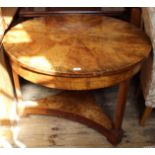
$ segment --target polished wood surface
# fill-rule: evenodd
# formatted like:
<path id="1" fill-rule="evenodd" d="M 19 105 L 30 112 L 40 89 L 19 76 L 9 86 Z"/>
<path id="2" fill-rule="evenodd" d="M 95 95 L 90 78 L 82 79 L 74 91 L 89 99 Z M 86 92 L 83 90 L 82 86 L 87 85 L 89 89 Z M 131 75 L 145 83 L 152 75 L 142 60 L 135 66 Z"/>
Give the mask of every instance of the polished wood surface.
<path id="1" fill-rule="evenodd" d="M 49 17 L 32 19 L 18 24 L 10 29 L 5 36 L 3 43 L 6 51 L 14 62 L 18 63 L 22 66 L 26 68 L 34 71 L 51 75 L 75 77 L 90 77 L 94 76 L 112 74 L 126 70 L 138 63 L 148 56 L 151 48 L 149 39 L 147 37 L 143 32 L 132 25 L 126 22 L 119 20 L 111 18 L 98 15 L 88 15 L 75 14 L 71 15 L 55 15 Z"/>
<path id="2" fill-rule="evenodd" d="M 101 148 L 114 147 L 107 141 L 105 137 L 98 132 L 80 123 L 61 118 L 42 115 L 29 115 L 28 117 L 24 117 L 20 118 L 19 122 L 14 126 L 9 127 L 5 128 L 2 125 L 0 128 L 0 136 L 6 140 L 14 147 L 21 147 L 21 145 L 17 145 L 23 143 L 27 148 L 32 147 L 38 148 L 39 147 L 43 148 L 46 147 L 56 147 L 60 148 L 65 147 L 74 147 L 79 148 L 83 147 L 90 148 Z M 132 93 L 135 92 L 135 85 L 131 82 L 127 102 L 126 109 L 123 124 L 123 129 L 126 131 L 121 143 L 116 146 L 120 148 L 142 147 L 142 148 L 150 146 L 154 146 L 155 142 L 154 134 L 155 126 L 155 120 L 154 122 L 155 115 L 155 111 L 152 112 L 148 122 L 145 127 L 140 127 L 137 120 L 137 113 L 139 110 L 138 106 L 135 105 L 136 96 Z M 117 89 L 114 87 L 104 90 L 96 91 L 97 99 L 97 103 L 104 107 L 104 110 L 112 116 L 115 105 Z M 50 95 L 46 90 L 48 88 L 41 87 L 38 91 L 38 86 L 28 82 L 24 82 L 22 86 L 22 90 L 24 101 L 32 100 L 36 99 L 40 98 L 40 94 L 41 96 L 44 91 L 44 97 Z M 56 93 L 51 90 L 51 95 Z M 108 101 L 108 105 L 103 101 Z M 16 138 L 17 139 L 13 139 L 15 134 Z M 1 148 L 2 143 L 0 143 Z M 15 143 L 20 142 L 22 143 Z"/>
<path id="3" fill-rule="evenodd" d="M 139 8 L 135 7 L 131 9 L 130 22 L 136 26 L 139 27 L 141 27 L 142 17 L 141 18 L 142 13 L 141 8 Z"/>
<path id="4" fill-rule="evenodd" d="M 96 128 L 107 137 L 107 138 L 114 146 L 120 142 L 123 135 L 123 131 L 121 128 L 128 89 L 128 80 L 140 70 L 142 62 L 148 55 L 151 49 L 150 42 L 146 35 L 140 30 L 126 22 L 98 15 L 89 15 L 73 14 L 71 15 L 54 15 L 49 17 L 32 19 L 19 24 L 10 29 L 5 36 L 3 43 L 5 49 L 10 58 L 10 62 L 13 72 L 13 76 L 17 98 L 20 104 L 21 99 L 20 86 L 18 75 L 32 82 L 52 88 L 56 88 L 70 90 L 88 90 L 108 87 L 119 83 L 118 101 L 116 106 L 114 123 L 97 108 L 88 101 L 83 103 L 84 100 L 89 98 L 83 98 L 81 94 L 68 96 L 67 94 L 61 97 L 41 99 L 37 107 L 27 109 L 27 113 L 38 114 L 53 114 L 61 116 L 66 116 L 72 119 L 76 117 L 77 120 Z M 61 101 L 67 100 L 67 104 L 65 104 Z M 54 105 L 50 106 L 51 101 Z M 91 109 L 89 112 L 86 110 Z"/>
<path id="5" fill-rule="evenodd" d="M 120 83 L 118 93 L 118 98 L 117 98 L 118 100 L 116 106 L 116 107 L 115 115 L 114 120 L 115 118 L 114 123 L 116 129 L 121 129 L 123 118 L 124 113 L 125 109 L 125 105 L 127 97 L 128 90 L 130 81 L 128 80 L 126 81 L 124 81 Z"/>
<path id="6" fill-rule="evenodd" d="M 90 92 L 70 91 L 63 91 L 59 94 L 50 96 L 38 100 L 30 101 L 26 101 L 18 105 L 18 110 L 21 111 L 20 115 L 39 114 L 54 115 L 62 117 L 66 117 L 70 119 L 80 121 L 85 123 L 89 122 L 88 125 L 99 126 L 102 128 L 108 129 L 112 129 L 113 125 L 111 119 L 103 113 L 103 111 L 100 106 L 96 104 L 95 97 Z"/>
<path id="7" fill-rule="evenodd" d="M 14 72 L 19 75 L 25 79 L 34 83 L 38 84 L 51 88 L 63 89 L 68 90 L 90 90 L 108 87 L 111 86 L 118 84 L 122 81 L 126 80 L 130 78 L 136 74 L 140 69 L 141 68 L 141 64 L 138 64 L 129 70 L 112 75 L 93 77 L 81 77 L 83 78 L 77 77 L 64 77 L 54 76 L 43 74 L 38 73 L 30 70 L 28 70 L 20 66 L 13 62 L 11 62 Z M 14 80 L 16 83 L 16 78 Z"/>
<path id="8" fill-rule="evenodd" d="M 140 125 L 143 126 L 144 126 L 146 121 L 149 117 L 153 109 L 152 107 L 146 107 L 142 116 L 141 120 L 140 121 Z"/>
<path id="9" fill-rule="evenodd" d="M 21 99 L 18 74 L 23 76 L 24 78 L 36 83 L 50 87 L 57 88 L 64 88 L 70 90 L 77 90 L 99 88 L 116 84 L 116 81 L 123 81 L 119 85 L 118 99 L 115 113 L 114 122 L 108 118 L 105 114 L 100 111 L 98 106 L 92 105 L 90 101 L 86 101 L 84 100 L 90 98 L 88 99 L 95 100 L 89 96 L 88 98 L 82 97 L 83 95 L 79 93 L 69 95 L 57 96 L 55 100 L 54 97 L 47 97 L 49 98 L 38 100 L 40 101 L 31 102 L 29 103 L 34 103 L 35 107 L 29 107 L 27 108 L 22 106 L 22 102 L 20 102 L 19 106 L 24 108 L 18 108 L 18 114 L 22 114 L 24 112 L 27 114 L 37 114 L 54 115 L 63 117 L 79 121 L 92 127 L 96 129 L 100 132 L 107 137 L 107 139 L 111 144 L 116 145 L 121 141 L 123 135 L 123 131 L 121 128 L 126 101 L 126 95 L 127 97 L 129 78 L 132 76 L 140 69 L 140 65 L 136 65 L 133 69 L 129 70 L 131 72 L 124 72 L 120 74 L 117 74 L 113 76 L 106 76 L 87 78 L 75 78 L 61 77 L 46 75 L 34 72 L 23 68 L 18 66 L 11 63 L 14 74 L 15 89 L 18 102 Z M 44 79 L 44 82 L 40 83 L 37 82 L 38 79 Z M 122 80 L 127 78 L 127 82 Z M 51 78 L 48 80 L 45 78 Z M 86 109 L 92 109 L 89 111 Z M 87 80 L 90 79 L 90 81 Z"/>

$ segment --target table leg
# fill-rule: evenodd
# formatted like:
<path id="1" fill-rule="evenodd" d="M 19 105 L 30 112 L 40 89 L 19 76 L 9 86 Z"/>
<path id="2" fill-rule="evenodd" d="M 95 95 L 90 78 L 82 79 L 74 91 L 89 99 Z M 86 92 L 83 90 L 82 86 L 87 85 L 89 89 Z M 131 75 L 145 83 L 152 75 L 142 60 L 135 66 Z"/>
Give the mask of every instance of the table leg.
<path id="1" fill-rule="evenodd" d="M 112 143 L 113 145 L 117 145 L 121 140 L 123 135 L 122 124 L 123 118 L 126 102 L 127 95 L 128 91 L 129 84 L 129 80 L 125 80 L 127 81 L 124 81 L 119 84 L 118 97 L 116 105 L 115 115 L 114 116 L 114 126 L 109 137 L 107 137 L 108 141 Z"/>
<path id="2" fill-rule="evenodd" d="M 146 107 L 143 115 L 140 121 L 140 125 L 143 126 L 144 126 L 145 122 L 150 115 L 153 109 L 152 107 Z"/>
<path id="3" fill-rule="evenodd" d="M 25 115 L 24 114 L 23 112 L 25 107 L 23 106 L 22 105 L 22 100 L 23 102 L 22 95 L 20 85 L 19 76 L 14 70 L 12 67 L 12 72 L 14 84 L 16 97 L 18 103 L 17 106 L 17 112 L 18 116 L 27 116 Z"/>
<path id="4" fill-rule="evenodd" d="M 121 129 L 123 118 L 125 107 L 126 101 L 128 90 L 129 84 L 129 80 L 128 80 L 121 82 L 119 85 L 118 98 L 116 106 L 114 121 L 114 125 L 115 129 Z"/>
<path id="5" fill-rule="evenodd" d="M 17 73 L 12 69 L 13 77 L 14 84 L 15 88 L 15 91 L 18 104 L 19 103 L 22 101 L 22 97 L 20 85 L 19 77 Z"/>

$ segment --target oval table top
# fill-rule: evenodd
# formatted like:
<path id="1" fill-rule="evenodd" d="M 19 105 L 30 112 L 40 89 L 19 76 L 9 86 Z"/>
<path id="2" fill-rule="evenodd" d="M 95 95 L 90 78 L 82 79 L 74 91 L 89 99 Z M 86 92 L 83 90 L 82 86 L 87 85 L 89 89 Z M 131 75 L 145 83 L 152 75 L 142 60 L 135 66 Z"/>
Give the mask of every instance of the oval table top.
<path id="1" fill-rule="evenodd" d="M 140 30 L 134 26 L 126 22 L 112 18 L 100 15 L 80 14 L 66 14 L 64 15 L 54 15 L 47 17 L 37 18 L 28 20 L 24 22 L 18 24 L 11 28 L 6 34 L 4 38 L 3 43 L 5 50 L 9 55 L 11 59 L 27 69 L 35 71 L 41 73 L 52 75 L 62 76 L 81 77 L 88 77 L 111 74 L 119 72 L 127 69 L 142 61 L 143 59 L 147 57 L 150 51 L 151 47 L 150 42 L 147 36 Z"/>

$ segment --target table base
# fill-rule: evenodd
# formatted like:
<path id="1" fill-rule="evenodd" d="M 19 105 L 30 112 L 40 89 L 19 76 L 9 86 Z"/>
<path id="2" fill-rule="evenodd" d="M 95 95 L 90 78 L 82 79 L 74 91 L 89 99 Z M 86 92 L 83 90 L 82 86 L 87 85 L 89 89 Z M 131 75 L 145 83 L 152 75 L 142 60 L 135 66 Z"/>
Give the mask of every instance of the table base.
<path id="1" fill-rule="evenodd" d="M 34 101 L 24 101 L 18 104 L 18 112 L 20 116 L 24 116 L 32 114 L 37 114 L 50 115 L 55 116 L 62 117 L 82 123 L 98 131 L 102 134 L 107 137 L 107 139 L 110 143 L 114 145 L 118 144 L 121 140 L 123 133 L 122 129 L 115 129 L 114 125 L 111 119 L 104 113 L 102 108 L 95 102 L 95 98 L 91 92 L 85 91 L 64 91 L 59 94 Z"/>

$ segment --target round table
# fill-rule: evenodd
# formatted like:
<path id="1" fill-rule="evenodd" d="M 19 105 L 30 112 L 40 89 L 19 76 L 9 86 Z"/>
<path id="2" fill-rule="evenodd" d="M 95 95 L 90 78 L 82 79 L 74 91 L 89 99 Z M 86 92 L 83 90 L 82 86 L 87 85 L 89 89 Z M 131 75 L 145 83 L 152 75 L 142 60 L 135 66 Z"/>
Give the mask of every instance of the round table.
<path id="1" fill-rule="evenodd" d="M 50 114 L 64 117 L 82 122 L 96 129 L 108 138 L 108 140 L 113 144 L 118 144 L 122 138 L 123 132 L 121 128 L 126 99 L 129 83 L 129 79 L 140 70 L 143 60 L 146 59 L 149 54 L 151 47 L 148 37 L 140 30 L 134 26 L 126 22 L 112 18 L 100 15 L 86 14 L 61 14 L 45 17 L 32 19 L 19 23 L 11 28 L 6 34 L 3 41 L 4 48 L 10 59 L 10 63 L 12 68 L 16 94 L 18 102 L 22 101 L 22 96 L 20 90 L 19 76 L 20 76 L 31 82 L 42 85 L 47 87 L 68 90 L 58 95 L 46 97 L 37 101 L 37 106 L 25 106 L 22 112 L 28 114 Z M 88 90 L 103 88 L 112 86 L 117 84 L 119 85 L 118 96 L 114 117 L 114 121 L 104 114 L 101 108 L 95 102 L 95 100 Z M 84 91 L 74 91 L 76 90 L 86 90 Z"/>

